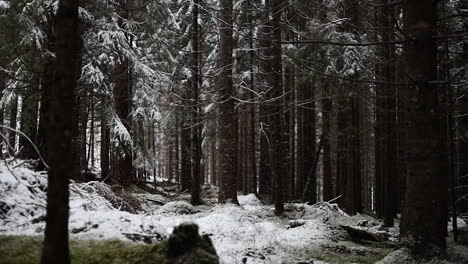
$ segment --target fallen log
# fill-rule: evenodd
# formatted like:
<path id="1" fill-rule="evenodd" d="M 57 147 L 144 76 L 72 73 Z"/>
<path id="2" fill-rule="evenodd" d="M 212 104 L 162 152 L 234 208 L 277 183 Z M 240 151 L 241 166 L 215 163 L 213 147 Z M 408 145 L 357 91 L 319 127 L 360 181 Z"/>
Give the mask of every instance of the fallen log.
<path id="1" fill-rule="evenodd" d="M 374 233 L 359 229 L 351 227 L 352 226 L 346 226 L 340 225 L 340 227 L 348 233 L 351 238 L 351 240 L 355 242 L 359 242 L 363 240 L 378 242 L 386 241 L 388 239 L 387 238 L 384 234 Z"/>
<path id="2" fill-rule="evenodd" d="M 157 204 L 158 205 L 163 205 L 166 203 L 164 202 L 152 199 L 147 198 L 146 200 Z"/>

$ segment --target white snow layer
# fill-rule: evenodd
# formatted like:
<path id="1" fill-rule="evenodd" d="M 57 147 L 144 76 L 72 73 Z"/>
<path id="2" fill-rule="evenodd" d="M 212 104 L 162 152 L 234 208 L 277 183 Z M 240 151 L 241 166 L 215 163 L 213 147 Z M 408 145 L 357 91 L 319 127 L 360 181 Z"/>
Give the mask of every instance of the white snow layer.
<path id="1" fill-rule="evenodd" d="M 114 194 L 107 185 L 99 182 L 70 183 L 70 213 L 69 228 L 72 238 L 89 239 L 115 239 L 130 240 L 136 236 L 149 238 L 153 241 L 166 238 L 172 231 L 174 227 L 184 222 L 191 221 L 199 225 L 201 233 L 210 236 L 223 263 L 285 263 L 294 263 L 300 261 L 310 261 L 304 253 L 319 249 L 326 244 L 335 243 L 339 237 L 343 237 L 343 232 L 337 225 L 342 224 L 352 224 L 357 227 L 359 221 L 370 221 L 371 218 L 346 216 L 337 206 L 323 203 L 312 206 L 300 204 L 286 204 L 287 217 L 279 218 L 274 216 L 272 206 L 265 205 L 252 194 L 239 197 L 240 206 L 230 204 L 209 206 L 205 205 L 195 207 L 184 201 L 168 202 L 161 206 L 148 203 L 140 212 L 132 213 L 120 210 L 122 205 L 119 201 L 119 197 Z M 0 169 L 0 235 L 42 235 L 45 225 L 45 208 L 46 174 L 19 167 L 13 169 L 1 164 Z M 165 199 L 161 196 L 146 194 L 138 197 L 141 201 Z"/>

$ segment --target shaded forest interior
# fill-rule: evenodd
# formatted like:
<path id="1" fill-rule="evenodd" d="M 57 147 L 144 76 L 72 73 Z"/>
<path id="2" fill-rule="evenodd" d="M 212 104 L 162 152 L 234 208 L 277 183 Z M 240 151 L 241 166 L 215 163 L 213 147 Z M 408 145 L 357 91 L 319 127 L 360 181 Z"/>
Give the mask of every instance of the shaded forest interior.
<path id="1" fill-rule="evenodd" d="M 1 100 L 0 119 L 3 157 L 38 161 L 36 169 L 49 171 L 49 185 L 43 263 L 69 262 L 68 239 L 69 180 L 83 182 L 99 180 L 111 185 L 127 186 L 177 186 L 177 192 L 190 193 L 192 205 L 204 204 L 203 190 L 217 187 L 219 203 L 239 203 L 238 194 L 255 194 L 265 203 L 274 204 L 275 215 L 283 215 L 286 202 L 315 204 L 322 201 L 336 203 L 349 215 L 373 213 L 389 228 L 399 221 L 402 239 L 409 241 L 414 252 L 424 255 L 433 253 L 430 249 L 446 250 L 447 223 L 459 215 L 468 217 L 468 33 L 468 1 L 316 0 L 206 0 L 172 1 L 116 0 L 107 1 L 73 0 L 0 0 L 0 82 Z M 457 221 L 452 221 L 456 240 Z"/>

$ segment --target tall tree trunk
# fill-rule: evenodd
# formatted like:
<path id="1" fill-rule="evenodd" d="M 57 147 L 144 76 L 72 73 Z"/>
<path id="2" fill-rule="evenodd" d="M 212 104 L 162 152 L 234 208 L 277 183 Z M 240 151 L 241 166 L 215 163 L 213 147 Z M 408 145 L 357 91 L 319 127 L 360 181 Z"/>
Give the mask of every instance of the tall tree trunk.
<path id="1" fill-rule="evenodd" d="M 54 99 L 51 103 L 48 135 L 50 168 L 48 176 L 47 205 L 46 223 L 44 243 L 42 254 L 41 263 L 70 263 L 70 259 L 68 243 L 69 192 L 68 186 L 69 182 L 68 174 L 73 162 L 72 145 L 72 132 L 73 126 L 72 122 L 75 99 L 75 91 L 77 83 L 77 68 L 79 35 L 78 26 L 78 1 L 66 0 L 59 0 L 55 23 L 56 41 L 57 45 L 56 54 L 56 70 L 51 95 Z"/>
<path id="2" fill-rule="evenodd" d="M 383 214 L 385 226 L 394 226 L 394 219 L 397 213 L 398 199 L 397 163 L 396 156 L 397 158 L 397 133 L 396 128 L 397 124 L 396 113 L 396 88 L 388 84 L 387 86 L 383 87 L 384 91 L 385 100 L 384 137 L 383 137 L 385 148 L 384 160 L 386 164 L 386 166 L 384 177 L 384 214 Z M 394 80 L 395 72 L 395 48 L 392 46 L 387 46 L 384 50 L 384 61 L 388 62 L 384 66 L 385 81 L 391 82 Z M 382 41 L 389 41 L 394 40 L 393 32 L 389 32 L 383 35 Z M 387 13 L 385 17 L 384 25 L 391 28 L 392 22 L 388 13 Z M 389 10 L 388 12 L 394 12 Z"/>
<path id="3" fill-rule="evenodd" d="M 404 51 L 406 73 L 409 77 L 407 89 L 408 96 L 405 105 L 407 113 L 408 132 L 407 153 L 407 170 L 405 207 L 402 214 L 401 233 L 404 238 L 415 242 L 413 250 L 417 253 L 428 255 L 432 254 L 431 245 L 445 250 L 446 245 L 445 236 L 447 225 L 446 213 L 447 209 L 447 191 L 446 162 L 443 153 L 444 137 L 443 114 L 438 101 L 439 94 L 437 86 L 431 82 L 435 81 L 437 77 L 437 49 L 434 37 L 436 30 L 436 5 L 422 0 L 405 1 L 403 8 L 404 14 L 404 30 L 407 36 Z"/>
<path id="4" fill-rule="evenodd" d="M 101 118 L 101 147 L 100 154 L 101 176 L 101 180 L 107 179 L 105 180 L 107 180 L 110 175 L 110 130 L 108 122 L 106 117 L 103 112 Z"/>
<path id="5" fill-rule="evenodd" d="M 53 83 L 53 77 L 55 69 L 54 63 L 55 59 L 50 53 L 46 58 L 41 78 L 41 87 L 39 120 L 38 129 L 38 148 L 43 158 L 47 163 L 48 159 L 48 155 L 49 151 L 47 149 L 48 146 L 47 139 L 49 125 L 48 124 L 49 118 L 50 104 L 51 100 L 50 96 Z M 47 15 L 46 34 L 47 39 L 46 44 L 47 50 L 51 53 L 55 52 L 55 39 L 52 20 L 51 14 Z M 45 169 L 44 164 L 40 164 L 37 169 Z"/>
<path id="6" fill-rule="evenodd" d="M 183 191 L 191 190 L 192 183 L 191 174 L 191 156 L 190 143 L 191 141 L 190 128 L 186 128 L 183 123 L 181 126 L 181 163 L 180 186 L 180 190 Z"/>
<path id="7" fill-rule="evenodd" d="M 120 63 L 115 66 L 114 73 L 115 86 L 114 87 L 114 93 L 115 107 L 118 117 L 128 132 L 131 133 L 131 126 L 132 124 L 130 116 L 130 96 L 131 90 L 129 82 L 129 67 L 127 59 L 123 59 Z M 115 170 L 112 170 L 117 174 L 113 174 L 113 178 L 118 181 L 121 185 L 126 186 L 130 185 L 132 182 L 132 154 L 131 143 L 121 140 L 119 147 L 114 154 L 116 155 Z M 130 137 L 125 140 L 131 140 L 131 137 Z"/>
<path id="8" fill-rule="evenodd" d="M 316 142 L 315 119 L 315 111 L 314 92 L 314 88 L 309 81 L 307 84 L 303 86 L 303 101 L 308 102 L 303 105 L 303 121 L 302 127 L 303 131 L 302 134 L 303 138 L 302 142 L 303 150 L 303 160 L 302 167 L 301 171 L 302 173 L 301 177 L 304 184 L 302 187 L 304 188 L 314 164 L 315 159 Z M 310 180 L 310 184 L 308 192 L 311 194 L 307 198 L 309 203 L 314 205 L 317 201 L 317 175 L 315 172 L 311 175 L 315 176 Z"/>
<path id="9" fill-rule="evenodd" d="M 332 137 L 331 132 L 331 122 L 332 102 L 330 90 L 328 80 L 323 79 L 322 83 L 324 88 L 324 93 L 325 97 L 322 101 L 322 123 L 323 145 L 323 201 L 329 201 L 333 199 L 333 181 L 332 174 L 331 139 Z"/>
<path id="10" fill-rule="evenodd" d="M 283 178 L 287 173 L 287 154 L 288 148 L 286 134 L 286 124 L 283 116 L 284 106 L 282 95 L 283 95 L 282 66 L 282 52 L 281 43 L 282 39 L 281 28 L 281 18 L 283 5 L 281 0 L 270 0 L 270 5 L 272 17 L 270 24 L 272 31 L 271 64 L 272 62 L 271 82 L 272 91 L 270 98 L 273 98 L 270 106 L 272 115 L 270 116 L 271 138 L 269 149 L 269 158 L 272 176 L 275 208 L 275 215 L 281 215 L 284 211 L 284 182 Z"/>
<path id="11" fill-rule="evenodd" d="M 259 109 L 259 114 L 260 132 L 259 130 L 260 144 L 259 185 L 259 195 L 271 195 L 272 187 L 270 164 L 268 156 L 269 143 L 269 129 L 268 124 L 269 110 L 267 104 L 260 104 Z M 260 32 L 261 37 L 259 45 L 261 53 L 260 53 L 259 57 L 261 61 L 261 70 L 259 78 L 261 81 L 261 91 L 265 93 L 270 89 L 269 82 L 272 65 L 269 60 L 271 51 L 271 29 L 269 25 L 269 19 L 270 13 L 269 0 L 266 0 L 264 6 L 265 11 L 262 17 L 264 23 L 261 27 Z"/>
<path id="12" fill-rule="evenodd" d="M 37 146 L 37 130 L 38 126 L 37 122 L 38 116 L 38 102 L 39 104 L 37 89 L 38 88 L 24 96 L 22 100 L 22 106 L 20 122 L 20 130 Z M 33 159 L 38 158 L 37 154 L 33 145 L 23 136 L 19 136 L 19 145 L 21 150 L 18 157 L 25 159 Z M 39 84 L 39 82 L 36 83 Z"/>
<path id="13" fill-rule="evenodd" d="M 219 52 L 220 60 L 219 66 L 221 70 L 220 77 L 221 94 L 220 117 L 220 126 L 224 129 L 220 130 L 220 145 L 219 149 L 220 153 L 219 159 L 220 163 L 220 176 L 219 202 L 225 202 L 230 201 L 234 203 L 238 203 L 236 189 L 237 164 L 236 139 L 236 118 L 234 106 L 234 90 L 232 77 L 233 71 L 233 59 L 232 55 L 233 49 L 233 4 L 232 0 L 220 0 L 220 54 Z"/>
<path id="14" fill-rule="evenodd" d="M 201 121 L 200 114 L 201 116 L 200 97 L 199 99 L 201 81 L 199 59 L 200 61 L 200 48 L 199 50 L 200 37 L 198 20 L 199 16 L 199 0 L 193 0 L 192 17 L 192 68 L 192 101 L 191 114 L 192 118 L 191 135 L 192 156 L 191 173 L 192 180 L 191 197 L 191 205 L 198 205 L 202 203 L 201 198 L 201 158 L 202 153 L 201 144 Z"/>
<path id="15" fill-rule="evenodd" d="M 115 109 L 118 117 L 129 134 L 130 135 L 132 134 L 132 120 L 130 115 L 132 98 L 131 97 L 132 93 L 131 74 L 130 63 L 124 54 L 120 54 L 119 61 L 115 66 L 113 74 L 114 80 L 114 95 Z M 130 136 L 127 139 L 121 139 L 115 153 L 115 160 L 112 164 L 116 166 L 113 170 L 113 178 L 119 182 L 122 186 L 128 186 L 134 182 L 134 172 L 132 164 L 132 150 L 131 143 L 132 137 Z M 121 17 L 118 22 L 120 27 L 124 27 L 124 20 L 129 18 L 128 4 L 127 1 L 121 0 L 119 2 L 120 13 Z"/>
<path id="16" fill-rule="evenodd" d="M 9 127 L 15 129 L 17 128 L 17 119 L 18 97 L 17 95 L 13 95 L 9 106 L 10 107 L 9 112 Z M 16 132 L 10 130 L 9 135 L 9 145 L 13 148 L 9 150 L 10 154 L 10 155 L 14 155 L 16 151 Z"/>
<path id="17" fill-rule="evenodd" d="M 339 112 L 340 132 L 342 141 L 339 161 L 340 177 L 340 187 L 341 203 L 348 214 L 354 214 L 362 212 L 361 179 L 361 158 L 360 151 L 361 147 L 360 140 L 360 107 L 359 96 L 356 95 L 359 91 L 356 83 L 350 83 L 346 89 L 352 91 L 351 95 L 344 95 L 347 97 L 342 99 L 342 105 L 347 106 Z M 355 28 L 358 24 L 359 10 L 358 2 L 352 1 L 345 1 L 345 16 L 349 18 L 347 22 L 344 26 L 344 31 L 353 34 L 355 38 L 359 38 Z M 350 78 L 357 78 L 357 72 L 350 76 Z"/>

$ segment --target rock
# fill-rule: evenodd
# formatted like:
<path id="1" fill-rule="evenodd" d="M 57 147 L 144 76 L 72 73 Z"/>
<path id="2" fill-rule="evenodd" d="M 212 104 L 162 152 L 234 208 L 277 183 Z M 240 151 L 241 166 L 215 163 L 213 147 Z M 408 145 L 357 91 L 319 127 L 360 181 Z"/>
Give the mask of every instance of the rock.
<path id="1" fill-rule="evenodd" d="M 184 223 L 174 229 L 173 233 L 167 241 L 167 247 L 166 254 L 169 260 L 175 263 L 198 264 L 215 264 L 219 263 L 219 259 L 214 248 L 210 238 L 205 235 L 200 237 L 198 227 L 195 223 Z"/>
<path id="2" fill-rule="evenodd" d="M 289 221 L 289 224 L 287 228 L 290 229 L 290 228 L 294 228 L 305 225 L 306 221 L 302 219 L 295 219 L 297 220 L 293 220 Z"/>

